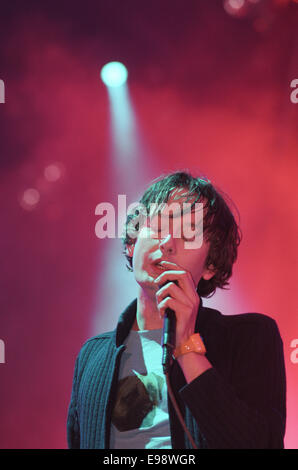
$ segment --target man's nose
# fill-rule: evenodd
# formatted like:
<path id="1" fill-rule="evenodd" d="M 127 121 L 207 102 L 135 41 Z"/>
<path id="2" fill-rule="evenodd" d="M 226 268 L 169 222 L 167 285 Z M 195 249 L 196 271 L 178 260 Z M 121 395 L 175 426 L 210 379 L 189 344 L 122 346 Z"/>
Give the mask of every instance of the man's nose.
<path id="1" fill-rule="evenodd" d="M 162 251 L 167 253 L 168 252 L 173 253 L 175 250 L 175 242 L 172 234 L 168 234 L 160 243 L 160 248 Z"/>

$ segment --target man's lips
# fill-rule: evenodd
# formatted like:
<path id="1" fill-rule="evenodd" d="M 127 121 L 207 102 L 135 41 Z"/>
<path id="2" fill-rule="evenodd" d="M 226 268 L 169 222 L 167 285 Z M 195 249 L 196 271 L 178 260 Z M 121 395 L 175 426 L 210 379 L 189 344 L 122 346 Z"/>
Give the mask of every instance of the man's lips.
<path id="1" fill-rule="evenodd" d="M 166 269 L 166 268 L 159 264 L 154 264 L 154 268 L 161 271 L 165 271 Z"/>
<path id="2" fill-rule="evenodd" d="M 157 260 L 157 261 L 153 263 L 153 266 L 155 270 L 159 272 L 167 270 L 167 267 L 162 264 L 165 261 L 163 260 Z"/>

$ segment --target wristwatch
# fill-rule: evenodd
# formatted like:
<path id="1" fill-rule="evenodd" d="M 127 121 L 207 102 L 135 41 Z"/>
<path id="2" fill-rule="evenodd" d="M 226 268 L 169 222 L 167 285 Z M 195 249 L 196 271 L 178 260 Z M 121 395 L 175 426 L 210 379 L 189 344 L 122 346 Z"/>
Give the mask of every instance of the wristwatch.
<path id="1" fill-rule="evenodd" d="M 202 339 L 199 333 L 198 333 L 191 335 L 187 341 L 181 345 L 177 347 L 174 351 L 174 355 L 175 359 L 180 356 L 184 354 L 186 354 L 190 352 L 195 352 L 201 355 L 205 355 L 206 351 L 206 349 Z"/>

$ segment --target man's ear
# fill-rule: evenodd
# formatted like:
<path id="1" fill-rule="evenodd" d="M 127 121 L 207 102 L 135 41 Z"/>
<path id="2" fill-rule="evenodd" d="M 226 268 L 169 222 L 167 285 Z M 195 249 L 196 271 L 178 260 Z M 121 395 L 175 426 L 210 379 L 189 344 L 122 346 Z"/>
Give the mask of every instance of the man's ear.
<path id="1" fill-rule="evenodd" d="M 203 271 L 202 278 L 207 281 L 209 280 L 215 275 L 216 271 L 213 265 L 211 264 Z"/>

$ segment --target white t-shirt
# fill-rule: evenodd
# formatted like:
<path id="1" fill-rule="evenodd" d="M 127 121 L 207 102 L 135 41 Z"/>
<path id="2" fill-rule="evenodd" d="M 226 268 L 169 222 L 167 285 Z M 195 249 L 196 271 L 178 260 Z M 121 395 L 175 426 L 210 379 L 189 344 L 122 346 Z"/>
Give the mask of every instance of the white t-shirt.
<path id="1" fill-rule="evenodd" d="M 139 331 L 131 330 L 125 342 L 126 348 L 121 357 L 117 397 L 112 415 L 112 420 L 110 442 L 110 449 L 172 449 L 171 443 L 167 397 L 167 386 L 161 363 L 162 357 L 161 341 L 162 337 L 162 329 L 148 330 Z"/>

